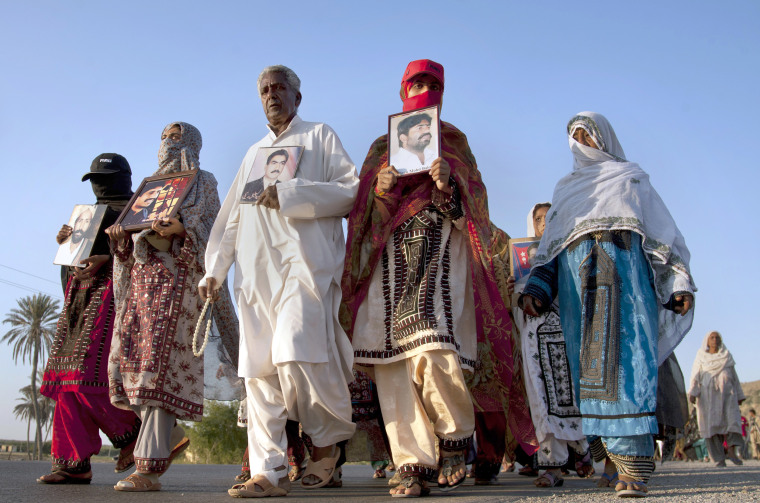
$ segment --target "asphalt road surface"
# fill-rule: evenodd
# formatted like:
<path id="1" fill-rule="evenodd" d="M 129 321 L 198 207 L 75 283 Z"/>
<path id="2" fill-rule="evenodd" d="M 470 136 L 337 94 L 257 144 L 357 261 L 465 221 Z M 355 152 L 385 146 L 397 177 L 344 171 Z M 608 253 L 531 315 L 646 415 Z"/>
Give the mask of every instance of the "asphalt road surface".
<path id="1" fill-rule="evenodd" d="M 165 502 L 202 503 L 239 501 L 228 496 L 226 491 L 234 482 L 233 478 L 239 471 L 239 465 L 187 465 L 175 464 L 161 479 L 163 489 L 158 492 L 136 494 L 113 491 L 113 485 L 125 475 L 112 473 L 112 465 L 105 463 L 93 464 L 94 479 L 90 485 L 73 485 L 61 486 L 37 484 L 35 480 L 39 476 L 49 472 L 49 462 L 15 461 L 2 460 L 0 464 L 0 503 L 33 503 L 136 502 L 142 503 Z M 689 462 L 669 462 L 658 466 L 650 485 L 649 500 L 664 502 L 760 502 L 760 461 L 746 461 L 743 466 L 714 467 L 711 463 Z M 496 486 L 474 486 L 471 479 L 454 491 L 446 494 L 440 493 L 434 486 L 431 495 L 423 501 L 446 501 L 450 503 L 534 501 L 569 502 L 587 503 L 601 501 L 618 501 L 612 489 L 598 489 L 595 485 L 596 475 L 591 479 L 580 479 L 573 475 L 567 476 L 563 488 L 536 488 L 530 478 L 511 473 L 502 473 Z M 296 484 L 285 501 L 318 503 L 327 502 L 356 502 L 365 503 L 399 501 L 390 498 L 386 479 L 371 479 L 372 469 L 367 465 L 345 465 L 343 475 L 343 488 L 306 490 Z"/>

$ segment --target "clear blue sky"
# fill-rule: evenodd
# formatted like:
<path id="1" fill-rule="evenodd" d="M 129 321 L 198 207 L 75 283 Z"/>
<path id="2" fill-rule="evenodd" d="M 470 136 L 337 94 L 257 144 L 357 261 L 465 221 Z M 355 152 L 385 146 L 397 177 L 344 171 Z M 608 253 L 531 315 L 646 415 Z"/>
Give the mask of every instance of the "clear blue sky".
<path id="1" fill-rule="evenodd" d="M 736 360 L 742 381 L 760 380 L 754 295 L 760 276 L 752 258 L 757 256 L 759 227 L 752 215 L 760 178 L 754 146 L 759 138 L 760 3 L 755 1 L 587 2 L 287 2 L 73 2 L 4 2 L 0 22 L 0 166 L 4 182 L 0 191 L 7 236 L 0 251 L 0 315 L 4 316 L 29 289 L 61 295 L 54 237 L 75 204 L 95 202 L 89 184 L 78 181 L 100 152 L 120 152 L 132 163 L 135 185 L 155 170 L 160 131 L 167 122 L 182 120 L 196 125 L 204 135 L 201 166 L 216 175 L 223 198 L 247 148 L 267 132 L 255 84 L 259 70 L 269 64 L 286 64 L 303 79 L 300 117 L 333 125 L 355 163 L 361 164 L 371 142 L 387 129 L 387 115 L 400 111 L 399 82 L 407 61 L 430 57 L 446 66 L 446 86 L 442 118 L 465 131 L 487 185 L 492 219 L 514 237 L 524 236 L 526 214 L 534 202 L 550 200 L 555 182 L 572 168 L 564 126 L 573 114 L 588 109 L 608 116 L 630 161 L 639 162 L 670 209 L 692 253 L 691 268 L 698 287 L 694 328 L 676 351 L 687 379 L 698 346 L 707 330 L 719 329 Z M 0 348 L 0 438 L 25 438 L 26 428 L 11 415 L 20 388 L 28 383 L 29 366 L 14 366 L 8 346 Z"/>

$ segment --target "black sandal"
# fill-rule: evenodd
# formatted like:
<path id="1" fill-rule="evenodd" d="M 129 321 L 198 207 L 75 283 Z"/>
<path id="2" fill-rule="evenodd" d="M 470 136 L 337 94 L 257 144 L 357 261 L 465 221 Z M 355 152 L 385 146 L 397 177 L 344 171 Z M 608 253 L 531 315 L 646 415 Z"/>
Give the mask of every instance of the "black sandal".
<path id="1" fill-rule="evenodd" d="M 460 465 L 466 468 L 464 457 L 461 452 L 447 457 L 441 457 L 439 476 L 449 477 L 453 475 L 455 467 Z M 466 472 L 458 481 L 452 484 L 438 482 L 438 487 L 445 492 L 453 490 L 462 484 L 466 478 Z"/>

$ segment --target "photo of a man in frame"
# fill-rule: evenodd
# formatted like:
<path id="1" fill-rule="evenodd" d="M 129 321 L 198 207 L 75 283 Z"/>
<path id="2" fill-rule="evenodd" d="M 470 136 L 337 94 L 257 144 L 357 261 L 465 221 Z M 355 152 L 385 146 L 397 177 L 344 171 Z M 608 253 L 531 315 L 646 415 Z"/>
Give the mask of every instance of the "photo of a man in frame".
<path id="1" fill-rule="evenodd" d="M 437 120 L 429 111 L 410 115 L 401 119 L 396 128 L 394 141 L 398 142 L 398 150 L 391 153 L 390 163 L 400 174 L 417 172 L 429 169 L 433 161 L 439 156 L 437 136 L 432 133 L 438 129 L 434 127 Z"/>
<path id="2" fill-rule="evenodd" d="M 302 147 L 299 146 L 295 147 L 290 146 L 276 149 L 272 148 L 262 149 L 257 153 L 257 157 L 254 161 L 254 166 L 249 176 L 249 180 L 245 185 L 240 199 L 241 203 L 256 203 L 266 188 L 275 185 L 281 181 L 285 181 L 291 179 L 295 172 Z M 252 177 L 261 172 L 261 164 L 257 165 L 260 156 L 266 155 L 266 160 L 263 167 L 263 174 L 259 177 L 251 180 Z"/>
<path id="3" fill-rule="evenodd" d="M 95 234 L 102 218 L 103 211 L 96 215 L 95 207 L 90 205 L 78 205 L 75 211 L 80 210 L 72 225 L 65 225 L 64 230 L 69 230 L 69 237 L 60 244 L 54 260 L 54 264 L 82 267 L 80 261 L 88 257 L 90 252 Z"/>

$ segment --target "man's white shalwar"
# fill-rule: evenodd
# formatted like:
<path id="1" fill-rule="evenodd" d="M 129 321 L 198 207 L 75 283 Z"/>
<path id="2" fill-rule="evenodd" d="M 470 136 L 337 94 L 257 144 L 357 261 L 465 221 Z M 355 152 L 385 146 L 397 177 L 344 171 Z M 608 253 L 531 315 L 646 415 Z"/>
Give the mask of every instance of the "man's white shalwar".
<path id="1" fill-rule="evenodd" d="M 250 464 L 252 472 L 265 475 L 275 486 L 287 464 L 285 422 L 288 417 L 301 422 L 305 432 L 311 435 L 315 446 L 323 447 L 351 437 L 356 426 L 352 423 L 348 382 L 352 381 L 353 349 L 338 320 L 338 311 L 341 298 L 340 279 L 344 262 L 345 246 L 341 218 L 351 210 L 359 185 L 355 167 L 334 131 L 326 124 L 305 122 L 296 116 L 278 138 L 272 131 L 249 149 L 213 226 L 206 253 L 207 274 L 201 285 L 212 276 L 220 285 L 234 261 L 235 267 L 234 290 L 239 309 L 240 331 L 239 375 L 246 378 Z M 276 184 L 280 209 L 276 210 L 253 204 L 239 202 L 258 150 L 261 146 L 305 146 L 294 179 Z"/>
<path id="2" fill-rule="evenodd" d="M 305 122 L 296 116 L 278 138 L 272 131 L 249 149 L 214 224 L 206 254 L 207 277 L 213 277 L 220 285 L 234 261 L 235 265 L 234 293 L 238 303 L 241 326 L 239 376 L 248 378 L 269 376 L 277 373 L 275 365 L 291 361 L 318 363 L 328 363 L 328 351 L 334 351 L 348 380 L 352 380 L 352 347 L 338 321 L 338 312 L 341 295 L 340 284 L 345 248 L 341 218 L 350 211 L 358 188 L 358 178 L 353 164 L 334 131 L 327 124 Z M 305 149 L 293 179 L 276 184 L 281 209 L 275 210 L 253 204 L 240 204 L 241 195 L 259 147 L 304 145 Z"/>

